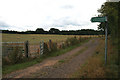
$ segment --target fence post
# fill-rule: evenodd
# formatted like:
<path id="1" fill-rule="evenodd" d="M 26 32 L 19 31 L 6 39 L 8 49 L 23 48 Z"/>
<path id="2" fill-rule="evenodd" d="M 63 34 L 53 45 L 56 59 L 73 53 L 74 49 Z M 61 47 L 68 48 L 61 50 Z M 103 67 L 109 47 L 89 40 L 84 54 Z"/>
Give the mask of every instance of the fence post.
<path id="1" fill-rule="evenodd" d="M 41 40 L 40 42 L 40 56 L 41 54 Z"/>
<path id="2" fill-rule="evenodd" d="M 27 59 L 28 57 L 28 41 L 26 41 L 25 44 L 25 55 Z"/>
<path id="3" fill-rule="evenodd" d="M 44 42 L 42 42 L 44 41 L 40 42 L 40 55 L 44 54 L 43 53 L 44 47 Z"/>
<path id="4" fill-rule="evenodd" d="M 53 50 L 52 49 L 52 42 L 53 41 L 49 40 L 49 51 Z"/>
<path id="5" fill-rule="evenodd" d="M 44 52 L 44 41 L 42 41 L 42 55 Z"/>

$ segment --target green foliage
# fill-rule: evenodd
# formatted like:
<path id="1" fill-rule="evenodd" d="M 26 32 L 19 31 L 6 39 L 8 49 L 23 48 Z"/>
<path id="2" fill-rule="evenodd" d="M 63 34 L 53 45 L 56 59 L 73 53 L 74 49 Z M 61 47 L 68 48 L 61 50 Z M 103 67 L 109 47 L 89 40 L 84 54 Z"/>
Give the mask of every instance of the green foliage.
<path id="1" fill-rule="evenodd" d="M 72 37 L 74 38 L 67 38 L 66 43 L 65 41 L 67 47 L 68 46 L 74 45 L 80 42 L 79 41 L 76 37 Z"/>
<path id="2" fill-rule="evenodd" d="M 52 51 L 57 51 L 57 43 L 53 43 L 52 47 Z"/>
<path id="3" fill-rule="evenodd" d="M 100 31 L 95 30 L 91 29 L 87 29 L 77 30 L 64 30 L 60 31 L 60 30 L 55 28 L 51 28 L 49 31 L 45 31 L 41 28 L 37 28 L 36 31 L 34 31 L 28 30 L 23 32 L 22 30 L 22 32 L 7 30 L 2 30 L 2 33 L 8 33 L 9 34 L 10 33 L 15 34 L 19 33 L 17 34 L 53 34 L 66 35 L 94 35 L 101 34 Z"/>
<path id="4" fill-rule="evenodd" d="M 62 63 L 66 62 L 64 61 L 66 60 L 60 60 L 57 62 Z"/>
<path id="5" fill-rule="evenodd" d="M 100 7 L 102 8 L 97 11 L 102 14 L 98 16 L 107 16 L 108 22 L 108 33 L 112 36 L 113 40 L 115 38 L 117 38 L 118 32 L 118 11 L 119 7 L 118 9 L 118 3 L 116 2 L 107 2 Z M 105 28 L 105 23 L 101 23 L 98 28 L 99 29 L 104 30 Z"/>
<path id="6" fill-rule="evenodd" d="M 111 46 L 115 46 L 110 48 L 109 47 L 108 45 L 108 50 L 109 48 L 108 53 L 109 54 L 108 57 L 108 65 L 106 67 L 106 76 L 111 78 L 116 77 L 118 77 L 118 70 L 117 72 L 118 68 L 118 63 L 119 65 L 118 60 L 118 51 L 117 53 L 118 49 L 118 18 L 119 14 L 118 16 L 119 7 L 119 3 L 117 2 L 109 2 L 105 3 L 104 5 L 102 5 L 101 9 L 100 9 L 97 11 L 101 13 L 100 17 L 101 16 L 107 16 L 108 18 L 108 30 L 111 36 L 110 35 L 110 40 Z M 101 23 L 99 26 L 99 29 L 104 29 L 105 27 L 105 23 Z M 111 50 L 114 49 L 114 51 Z"/>
<path id="7" fill-rule="evenodd" d="M 50 34 L 59 34 L 60 30 L 59 32 L 59 29 L 51 28 L 49 31 Z"/>
<path id="8" fill-rule="evenodd" d="M 42 34 L 45 33 L 43 29 L 41 28 L 37 28 L 36 31 L 36 33 Z"/>
<path id="9" fill-rule="evenodd" d="M 10 61 L 4 57 L 2 57 L 2 65 L 4 66 L 5 65 L 9 65 L 10 63 Z"/>

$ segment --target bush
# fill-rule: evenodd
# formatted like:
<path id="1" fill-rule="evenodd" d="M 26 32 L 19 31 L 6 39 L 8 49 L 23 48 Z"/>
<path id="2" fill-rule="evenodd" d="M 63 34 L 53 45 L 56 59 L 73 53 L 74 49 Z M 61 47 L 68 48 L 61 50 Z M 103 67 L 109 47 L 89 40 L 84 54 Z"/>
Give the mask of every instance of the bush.
<path id="1" fill-rule="evenodd" d="M 70 38 L 66 38 L 68 39 L 65 41 L 65 46 L 68 46 L 66 47 L 70 46 L 70 40 L 69 42 Z"/>
<path id="2" fill-rule="evenodd" d="M 64 43 L 62 43 L 62 49 L 64 49 L 66 47 Z"/>
<path id="3" fill-rule="evenodd" d="M 79 41 L 76 37 L 72 37 L 74 38 L 67 38 L 66 43 L 65 41 L 66 45 L 67 46 L 74 45 L 80 42 Z"/>
<path id="4" fill-rule="evenodd" d="M 2 65 L 4 66 L 5 65 L 9 65 L 10 63 L 9 59 L 7 58 L 9 57 L 2 57 Z"/>
<path id="5" fill-rule="evenodd" d="M 53 43 L 51 49 L 52 47 L 52 52 L 57 51 L 57 43 Z"/>
<path id="6" fill-rule="evenodd" d="M 9 54 L 9 56 L 8 57 L 11 63 L 14 64 L 21 62 L 23 57 L 22 52 L 21 48 L 22 49 L 23 48 L 16 46 L 18 47 L 14 47 L 13 52 Z"/>

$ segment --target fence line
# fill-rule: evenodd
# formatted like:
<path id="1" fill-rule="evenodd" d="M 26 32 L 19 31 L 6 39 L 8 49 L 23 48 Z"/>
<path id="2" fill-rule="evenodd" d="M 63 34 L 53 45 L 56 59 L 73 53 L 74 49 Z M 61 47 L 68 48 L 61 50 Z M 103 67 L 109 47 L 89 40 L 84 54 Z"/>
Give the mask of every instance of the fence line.
<path id="1" fill-rule="evenodd" d="M 25 43 L 23 42 L 0 42 L 1 43 Z"/>
<path id="2" fill-rule="evenodd" d="M 63 42 L 57 43 L 55 43 L 50 40 L 46 43 L 43 42 L 45 41 L 40 41 L 40 43 L 36 44 L 32 44 L 27 41 L 25 42 L 1 42 L 3 43 L 2 47 L 3 47 L 2 51 L 4 56 L 5 55 L 6 55 L 14 52 L 16 47 L 21 48 L 19 49 L 24 56 L 28 58 L 28 57 L 39 56 L 43 55 L 43 54 L 48 52 L 49 53 L 50 52 L 64 48 L 65 46 L 69 46 L 71 44 L 72 46 L 72 43 L 70 41 L 72 40 L 73 43 L 75 39 L 76 41 L 77 38 L 74 39 L 69 39 L 71 40 L 67 39 L 69 40 L 67 43 L 62 41 Z M 88 38 L 83 38 L 79 37 L 78 41 L 79 39 L 79 43 L 80 42 L 87 39 Z M 17 51 L 16 52 L 17 54 Z"/>
<path id="3" fill-rule="evenodd" d="M 24 46 L 22 45 L 1 45 L 4 46 Z"/>
<path id="4" fill-rule="evenodd" d="M 58 43 L 52 42 L 50 39 L 49 41 L 45 43 L 42 41 L 41 41 L 37 44 L 30 44 L 28 41 L 24 42 L 4 42 L 2 43 L 7 43 L 2 45 L 3 49 L 2 47 L 3 51 L 2 50 L 3 54 L 3 56 L 2 54 L 4 60 L 2 61 L 7 60 L 8 60 L 8 64 L 9 62 L 9 60 L 14 62 L 17 61 L 18 61 L 18 64 L 20 60 L 21 61 L 25 59 L 23 58 L 35 57 L 39 57 L 44 54 L 47 55 L 52 54 L 52 52 L 59 51 L 61 49 L 63 49 L 70 46 L 75 45 L 83 41 L 89 39 L 87 38 L 83 38 L 79 37 L 79 38 L 74 37 L 72 38 L 68 38 L 64 43 L 63 41 Z M 14 44 L 11 44 L 12 43 Z M 8 45 L 10 46 L 7 46 Z"/>
<path id="5" fill-rule="evenodd" d="M 20 49 L 19 49 L 24 56 L 28 58 L 29 57 L 34 57 L 39 55 L 39 56 L 43 54 L 44 50 L 43 52 L 44 48 L 44 41 L 40 41 L 40 43 L 34 44 L 30 44 L 27 40 L 26 42 L 0 42 L 1 43 L 2 43 L 2 48 L 3 46 L 2 51 L 3 57 L 7 56 L 12 53 L 13 53 L 16 47 L 22 48 Z"/>

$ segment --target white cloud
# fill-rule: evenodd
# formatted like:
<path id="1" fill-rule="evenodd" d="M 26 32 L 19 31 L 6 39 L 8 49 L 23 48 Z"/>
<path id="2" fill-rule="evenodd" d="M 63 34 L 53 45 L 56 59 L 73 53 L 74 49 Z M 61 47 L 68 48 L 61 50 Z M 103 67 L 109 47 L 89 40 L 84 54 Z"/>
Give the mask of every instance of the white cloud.
<path id="1" fill-rule="evenodd" d="M 71 5 L 65 5 L 60 8 L 66 9 L 70 9 L 75 8 Z"/>
<path id="2" fill-rule="evenodd" d="M 97 15 L 97 9 L 100 8 L 103 2 L 107 0 L 87 0 L 89 1 L 83 0 L 48 0 L 1 0 L 0 3 L 0 15 L 3 19 L 1 20 L 11 26 L 13 26 L 9 28 L 11 29 L 20 30 L 26 31 L 24 30 L 34 30 L 39 27 L 43 28 L 47 30 L 51 27 L 55 27 L 59 29 L 72 29 L 89 28 L 96 29 L 97 25 L 97 24 L 94 23 L 95 28 L 90 26 L 93 25 L 90 21 L 90 18 L 93 16 Z M 78 27 L 79 26 L 81 27 Z"/>
<path id="3" fill-rule="evenodd" d="M 107 0 L 107 2 L 119 2 L 120 0 Z"/>

